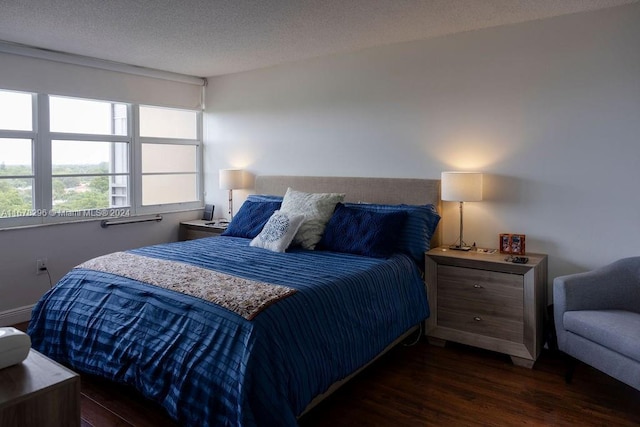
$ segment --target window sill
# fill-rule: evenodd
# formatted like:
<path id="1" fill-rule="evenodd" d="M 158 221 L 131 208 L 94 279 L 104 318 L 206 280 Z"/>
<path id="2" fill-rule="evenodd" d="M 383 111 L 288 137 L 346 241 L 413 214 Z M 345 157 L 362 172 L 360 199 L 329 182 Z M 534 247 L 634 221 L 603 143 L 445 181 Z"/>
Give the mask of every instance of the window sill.
<path id="1" fill-rule="evenodd" d="M 38 217 L 4 218 L 0 219 L 0 232 L 45 227 L 92 222 L 100 222 L 105 220 L 133 219 L 150 217 L 152 215 L 161 214 L 168 214 L 195 211 L 201 211 L 203 207 L 183 207 L 185 208 L 158 210 L 157 209 L 152 212 L 146 212 L 129 215 L 101 215 L 103 216 L 85 214 L 85 216 L 81 215 L 61 215 L 53 217 L 43 216 Z"/>

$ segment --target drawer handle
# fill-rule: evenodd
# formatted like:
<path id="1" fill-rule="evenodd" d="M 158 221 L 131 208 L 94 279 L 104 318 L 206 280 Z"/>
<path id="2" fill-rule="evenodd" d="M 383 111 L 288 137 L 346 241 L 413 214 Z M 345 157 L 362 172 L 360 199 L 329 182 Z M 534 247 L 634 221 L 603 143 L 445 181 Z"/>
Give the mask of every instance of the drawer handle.
<path id="1" fill-rule="evenodd" d="M 478 322 L 482 321 L 482 318 L 477 316 L 475 318 L 474 316 L 474 321 Z"/>
<path id="2" fill-rule="evenodd" d="M 478 284 L 475 284 L 472 286 L 476 289 L 481 289 L 484 287 Z"/>

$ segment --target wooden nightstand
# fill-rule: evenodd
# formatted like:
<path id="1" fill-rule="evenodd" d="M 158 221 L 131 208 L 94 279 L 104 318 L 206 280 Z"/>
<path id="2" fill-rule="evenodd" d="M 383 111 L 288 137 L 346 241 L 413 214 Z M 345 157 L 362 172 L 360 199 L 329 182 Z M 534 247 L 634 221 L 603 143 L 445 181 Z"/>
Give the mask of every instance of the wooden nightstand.
<path id="1" fill-rule="evenodd" d="M 546 306 L 547 258 L 546 254 L 525 254 L 529 259 L 528 264 L 515 264 L 504 260 L 507 255 L 457 251 L 444 248 L 437 248 L 425 253 L 426 277 L 431 313 L 427 323 L 427 335 L 431 343 L 443 345 L 448 340 L 508 354 L 516 365 L 532 368 L 543 346 L 543 323 Z"/>
<path id="2" fill-rule="evenodd" d="M 220 235 L 227 228 L 206 224 L 213 222 L 206 220 L 193 220 L 191 221 L 185 221 L 180 223 L 179 238 L 181 240 L 190 240 L 208 237 L 215 237 Z"/>
<path id="3" fill-rule="evenodd" d="M 79 375 L 48 358 L 34 350 L 31 350 L 26 360 L 19 364 L 0 370 L 0 426 L 7 427 L 22 427 L 35 426 L 39 427 L 56 426 L 80 426 L 80 379 Z"/>

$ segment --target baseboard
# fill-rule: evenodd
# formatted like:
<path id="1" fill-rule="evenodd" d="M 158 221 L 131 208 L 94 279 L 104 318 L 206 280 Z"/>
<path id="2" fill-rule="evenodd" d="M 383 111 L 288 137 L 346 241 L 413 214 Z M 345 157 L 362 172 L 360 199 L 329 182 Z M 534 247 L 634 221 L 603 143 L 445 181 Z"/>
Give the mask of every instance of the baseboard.
<path id="1" fill-rule="evenodd" d="M 34 305 L 29 305 L 6 311 L 0 313 L 0 326 L 9 326 L 29 321 L 31 317 L 31 313 Z"/>

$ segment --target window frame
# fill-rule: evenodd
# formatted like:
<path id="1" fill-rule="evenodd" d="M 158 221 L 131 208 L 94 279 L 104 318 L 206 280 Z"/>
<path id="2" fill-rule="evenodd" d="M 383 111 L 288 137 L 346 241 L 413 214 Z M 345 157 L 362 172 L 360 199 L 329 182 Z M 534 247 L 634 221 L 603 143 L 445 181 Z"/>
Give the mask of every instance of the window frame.
<path id="1" fill-rule="evenodd" d="M 202 111 L 184 109 L 158 106 L 154 106 L 143 104 L 145 106 L 170 109 L 182 111 L 192 111 L 196 112 L 196 125 L 197 131 L 195 140 L 179 138 L 145 137 L 140 136 L 140 104 L 136 104 L 133 109 L 134 123 L 134 138 L 135 142 L 133 147 L 135 162 L 133 166 L 136 170 L 134 184 L 135 193 L 138 195 L 135 199 L 135 210 L 141 214 L 148 214 L 157 213 L 163 211 L 180 211 L 196 209 L 201 209 L 204 205 L 203 154 Z M 142 178 L 145 174 L 142 173 L 142 144 L 146 143 L 151 144 L 187 145 L 196 147 L 196 195 L 199 200 L 193 201 L 165 204 L 147 205 L 142 205 Z M 178 173 L 167 173 L 167 175 L 174 175 Z M 150 173 L 146 175 L 160 175 L 158 174 Z"/>
<path id="2" fill-rule="evenodd" d="M 0 129 L 0 138 L 31 139 L 31 152 L 32 172 L 31 179 L 33 180 L 32 193 L 32 208 L 30 209 L 32 213 L 38 213 L 39 199 L 39 182 L 38 182 L 40 166 L 38 164 L 38 157 L 36 152 L 38 141 L 38 94 L 32 92 L 7 89 L 2 88 L 3 91 L 23 93 L 31 95 L 31 118 L 32 122 L 31 131 L 17 130 L 10 130 Z M 0 217 L 0 229 L 26 225 L 37 224 L 41 222 L 40 216 L 13 216 L 11 217 Z M 2 179 L 11 179 L 8 177 L 2 177 Z"/>
<path id="3" fill-rule="evenodd" d="M 82 176 L 86 177 L 97 176 L 127 176 L 129 181 L 127 193 L 128 206 L 99 209 L 88 209 L 73 211 L 61 211 L 67 214 L 46 215 L 51 218 L 53 222 L 64 221 L 70 218 L 93 218 L 122 216 L 127 211 L 131 216 L 134 212 L 130 210 L 133 205 L 132 200 L 131 182 L 133 177 L 131 170 L 131 147 L 133 143 L 131 117 L 132 104 L 109 101 L 52 95 L 47 95 L 46 100 L 47 108 L 39 111 L 41 117 L 46 117 L 46 128 L 48 132 L 47 142 L 49 146 L 47 152 L 50 156 L 47 171 L 49 175 L 43 185 L 42 209 L 53 212 L 53 178 L 72 176 Z M 118 104 L 125 105 L 127 113 L 127 126 L 126 135 L 104 134 L 91 134 L 68 132 L 51 132 L 50 127 L 50 109 L 49 96 L 61 98 L 68 98 L 89 101 L 108 102 L 112 104 Z M 128 147 L 127 173 L 78 174 L 62 174 L 58 175 L 53 173 L 53 141 L 101 142 L 114 143 L 126 143 Z"/>
<path id="4" fill-rule="evenodd" d="M 168 108 L 185 111 L 192 111 L 196 113 L 197 140 L 165 138 L 140 137 L 139 108 L 140 104 L 103 99 L 68 96 L 70 98 L 121 104 L 126 105 L 128 118 L 127 135 L 115 135 L 87 134 L 50 131 L 49 96 L 68 97 L 63 95 L 30 92 L 0 88 L 3 91 L 11 91 L 30 94 L 32 98 L 32 131 L 0 130 L 0 138 L 9 138 L 32 139 L 32 169 L 33 179 L 32 202 L 32 216 L 0 217 L 0 229 L 28 226 L 99 220 L 124 216 L 134 217 L 151 214 L 201 209 L 204 205 L 203 176 L 203 145 L 202 110 L 149 105 L 158 108 Z M 51 215 L 53 200 L 53 185 L 52 140 L 119 142 L 128 143 L 128 174 L 128 196 L 129 206 L 104 209 L 93 209 L 68 212 L 68 215 Z M 142 205 L 142 143 L 157 143 L 194 145 L 196 149 L 196 201 L 166 204 Z M 98 174 L 104 176 L 123 175 L 120 173 Z"/>

